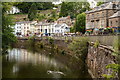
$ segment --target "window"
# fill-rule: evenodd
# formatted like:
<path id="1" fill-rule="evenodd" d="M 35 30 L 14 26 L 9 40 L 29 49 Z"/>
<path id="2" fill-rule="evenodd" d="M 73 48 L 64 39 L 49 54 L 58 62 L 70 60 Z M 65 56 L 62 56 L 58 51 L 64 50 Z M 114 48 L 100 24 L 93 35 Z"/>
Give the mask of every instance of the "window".
<path id="1" fill-rule="evenodd" d="M 118 21 L 116 21 L 116 24 L 118 24 Z"/>
<path id="2" fill-rule="evenodd" d="M 113 8 L 116 8 L 116 4 L 113 4 Z"/>
<path id="3" fill-rule="evenodd" d="M 99 17 L 99 13 L 97 13 L 97 17 Z"/>
<path id="4" fill-rule="evenodd" d="M 93 19 L 94 18 L 94 14 L 92 14 Z"/>
<path id="5" fill-rule="evenodd" d="M 102 12 L 103 18 L 104 16 L 104 12 Z"/>
<path id="6" fill-rule="evenodd" d="M 89 15 L 87 16 L 88 18 L 89 20 Z"/>

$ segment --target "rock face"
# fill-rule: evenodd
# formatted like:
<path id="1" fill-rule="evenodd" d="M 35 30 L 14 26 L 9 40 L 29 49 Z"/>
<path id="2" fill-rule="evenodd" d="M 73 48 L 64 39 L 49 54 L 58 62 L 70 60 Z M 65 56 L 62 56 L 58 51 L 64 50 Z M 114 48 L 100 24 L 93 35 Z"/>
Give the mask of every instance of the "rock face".
<path id="1" fill-rule="evenodd" d="M 103 46 L 101 45 L 97 47 L 94 47 L 94 44 L 90 44 L 92 45 L 89 45 L 87 58 L 86 61 L 87 65 L 89 69 L 92 73 L 92 75 L 96 78 L 102 78 L 103 76 L 101 75 L 105 74 L 109 75 L 112 74 L 112 69 L 106 69 L 106 67 L 108 64 L 112 64 L 117 63 L 117 58 L 116 57 L 112 55 L 113 50 L 107 47 L 108 46 Z M 117 74 L 116 72 L 116 76 L 117 78 Z"/>

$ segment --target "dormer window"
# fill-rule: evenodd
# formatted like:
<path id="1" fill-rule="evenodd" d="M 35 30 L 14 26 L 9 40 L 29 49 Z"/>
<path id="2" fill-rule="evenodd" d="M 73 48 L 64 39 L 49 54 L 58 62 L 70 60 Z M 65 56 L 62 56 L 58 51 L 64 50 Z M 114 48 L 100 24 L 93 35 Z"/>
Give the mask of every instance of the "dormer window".
<path id="1" fill-rule="evenodd" d="M 113 8 L 116 8 L 116 4 L 113 4 Z"/>

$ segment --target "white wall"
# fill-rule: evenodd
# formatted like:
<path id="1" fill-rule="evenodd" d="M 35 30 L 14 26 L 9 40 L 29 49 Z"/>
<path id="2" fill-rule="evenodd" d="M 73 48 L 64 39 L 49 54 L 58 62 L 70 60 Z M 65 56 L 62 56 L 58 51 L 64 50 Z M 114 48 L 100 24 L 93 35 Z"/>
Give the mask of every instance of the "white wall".
<path id="1" fill-rule="evenodd" d="M 21 12 L 20 11 L 17 7 L 13 6 L 10 11 L 7 11 L 8 14 L 13 14 Z"/>

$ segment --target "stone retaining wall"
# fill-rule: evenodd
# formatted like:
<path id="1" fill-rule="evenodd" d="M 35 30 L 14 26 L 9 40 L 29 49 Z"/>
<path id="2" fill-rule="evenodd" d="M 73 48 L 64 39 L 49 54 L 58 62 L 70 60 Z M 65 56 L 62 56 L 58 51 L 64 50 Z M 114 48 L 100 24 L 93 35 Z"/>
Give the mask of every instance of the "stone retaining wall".
<path id="1" fill-rule="evenodd" d="M 86 62 L 90 71 L 91 71 L 93 76 L 96 78 L 102 78 L 103 76 L 101 75 L 105 74 L 109 74 L 108 75 L 112 73 L 112 70 L 110 69 L 106 69 L 106 66 L 109 64 L 113 64 L 117 63 L 117 58 L 116 57 L 112 55 L 113 50 L 109 48 L 106 47 L 108 46 L 104 46 L 100 45 L 99 47 L 94 47 L 94 44 L 90 44 L 88 48 L 88 53 Z"/>

